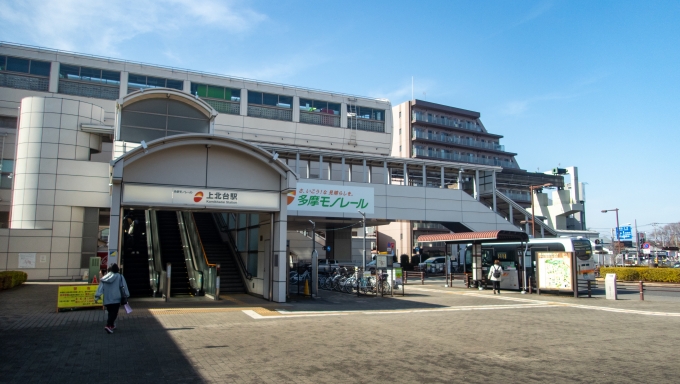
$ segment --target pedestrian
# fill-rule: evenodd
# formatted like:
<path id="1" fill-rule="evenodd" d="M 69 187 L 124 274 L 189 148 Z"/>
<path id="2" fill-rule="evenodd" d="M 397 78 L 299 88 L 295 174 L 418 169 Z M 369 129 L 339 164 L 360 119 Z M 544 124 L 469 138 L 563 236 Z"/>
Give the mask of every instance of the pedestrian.
<path id="1" fill-rule="evenodd" d="M 499 260 L 495 260 L 494 265 L 490 267 L 488 275 L 488 279 L 492 281 L 493 285 L 493 294 L 500 294 L 500 284 L 502 277 L 503 269 L 500 264 Z"/>
<path id="2" fill-rule="evenodd" d="M 95 294 L 95 302 L 99 301 L 103 293 L 104 300 L 103 304 L 106 308 L 108 315 L 105 331 L 111 335 L 116 327 L 115 323 L 121 304 L 127 303 L 127 298 L 130 296 L 127 284 L 124 277 L 120 274 L 118 265 L 114 263 L 109 267 L 108 272 L 105 276 L 101 278 L 98 288 Z"/>

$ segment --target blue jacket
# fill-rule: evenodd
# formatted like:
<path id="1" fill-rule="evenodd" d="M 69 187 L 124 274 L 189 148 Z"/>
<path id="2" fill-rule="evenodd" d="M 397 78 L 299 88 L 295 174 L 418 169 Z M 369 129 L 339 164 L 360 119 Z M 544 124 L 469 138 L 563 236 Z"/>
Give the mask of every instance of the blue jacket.
<path id="1" fill-rule="evenodd" d="M 124 277 L 118 273 L 110 272 L 102 278 L 95 294 L 95 300 L 98 301 L 101 297 L 103 293 L 104 297 L 104 305 L 115 304 L 120 304 L 121 300 L 121 293 L 120 286 L 122 281 L 122 283 L 126 298 L 130 296 L 126 281 Z"/>

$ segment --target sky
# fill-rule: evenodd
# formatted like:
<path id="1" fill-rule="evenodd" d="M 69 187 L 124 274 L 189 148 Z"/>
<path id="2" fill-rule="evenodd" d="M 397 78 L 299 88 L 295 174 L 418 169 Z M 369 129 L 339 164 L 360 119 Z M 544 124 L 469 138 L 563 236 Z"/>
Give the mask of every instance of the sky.
<path id="1" fill-rule="evenodd" d="M 296 1 L 139 0 L 129 1 L 63 0 L 53 2 L 0 0 L 0 40 L 46 47 L 365 96 L 387 98 L 395 105 L 411 99 L 412 89 L 415 98 L 480 112 L 482 121 L 490 132 L 500 134 L 507 150 L 519 154 L 516 158 L 522 170 L 545 172 L 555 167 L 578 166 L 580 180 L 586 183 L 586 226 L 607 233 L 615 226 L 615 213 L 600 213 L 604 209 L 618 208 L 621 226 L 637 221 L 640 231 L 653 231 L 652 223 L 680 222 L 680 205 L 674 196 L 680 192 L 678 124 L 680 117 L 680 1 L 584 1 L 577 0 L 475 1 L 366 1 L 318 2 Z"/>

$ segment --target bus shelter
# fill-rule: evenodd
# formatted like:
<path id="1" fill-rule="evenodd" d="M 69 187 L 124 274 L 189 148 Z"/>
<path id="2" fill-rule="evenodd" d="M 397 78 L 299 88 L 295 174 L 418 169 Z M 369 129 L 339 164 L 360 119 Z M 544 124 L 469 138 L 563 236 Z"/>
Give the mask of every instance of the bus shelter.
<path id="1" fill-rule="evenodd" d="M 444 242 L 447 244 L 472 244 L 472 253 L 471 251 L 472 263 L 472 280 L 479 284 L 483 281 L 482 250 L 482 245 L 485 244 L 515 242 L 527 243 L 529 239 L 525 232 L 517 231 L 498 230 L 496 231 L 469 232 L 442 234 L 420 235 L 416 241 L 420 243 L 429 242 Z M 526 263 L 522 259 L 522 265 L 524 268 L 524 281 L 526 281 Z M 447 265 L 447 271 L 451 266 Z"/>

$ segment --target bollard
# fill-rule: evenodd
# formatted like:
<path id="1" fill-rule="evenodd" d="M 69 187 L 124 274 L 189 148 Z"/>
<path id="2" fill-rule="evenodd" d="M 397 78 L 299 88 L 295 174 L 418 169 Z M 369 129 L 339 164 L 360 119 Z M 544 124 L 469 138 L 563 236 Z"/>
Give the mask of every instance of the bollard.
<path id="1" fill-rule="evenodd" d="M 587 286 L 588 292 L 588 297 L 591 298 L 591 280 L 588 280 L 587 282 L 588 288 Z"/>
<path id="2" fill-rule="evenodd" d="M 639 281 L 640 301 L 644 301 L 644 290 L 643 281 Z"/>
<path id="3" fill-rule="evenodd" d="M 529 294 L 532 294 L 532 279 L 530 276 L 528 279 L 528 284 Z"/>
<path id="4" fill-rule="evenodd" d="M 165 302 L 169 301 L 171 293 L 171 263 L 167 263 L 166 268 L 166 293 Z"/>
<path id="5" fill-rule="evenodd" d="M 220 270 L 221 266 L 220 264 L 216 264 L 216 269 L 215 288 L 215 293 L 214 300 L 219 300 L 220 292 Z"/>

